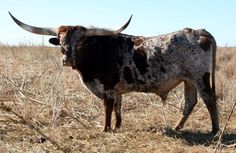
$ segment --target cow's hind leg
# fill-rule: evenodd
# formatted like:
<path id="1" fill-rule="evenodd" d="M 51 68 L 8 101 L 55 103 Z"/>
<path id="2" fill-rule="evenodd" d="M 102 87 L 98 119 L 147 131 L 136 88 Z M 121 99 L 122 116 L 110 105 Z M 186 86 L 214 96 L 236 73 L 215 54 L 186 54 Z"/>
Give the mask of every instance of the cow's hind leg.
<path id="1" fill-rule="evenodd" d="M 115 103 L 113 109 L 115 113 L 116 120 L 115 129 L 117 129 L 121 127 L 122 118 L 121 117 L 121 107 L 122 95 L 117 95 L 116 98 Z"/>
<path id="2" fill-rule="evenodd" d="M 193 109 L 197 102 L 197 91 L 196 89 L 192 84 L 185 81 L 184 84 L 184 90 L 185 102 L 184 107 L 183 114 L 179 121 L 177 123 L 174 129 L 178 131 L 178 130 L 182 129 L 188 117 L 191 113 Z"/>
<path id="3" fill-rule="evenodd" d="M 212 125 L 212 133 L 215 134 L 219 131 L 219 124 L 218 113 L 216 101 L 215 94 L 212 89 L 210 85 L 210 74 L 211 73 L 207 72 L 202 76 L 201 81 L 198 81 L 197 88 L 198 91 L 205 104 L 206 105 L 208 110 L 210 114 Z"/>
<path id="4" fill-rule="evenodd" d="M 110 130 L 111 130 L 111 119 L 113 107 L 114 101 L 115 100 L 111 98 L 107 99 L 109 98 L 105 98 L 104 101 L 105 115 L 105 121 L 104 132 L 106 132 Z"/>

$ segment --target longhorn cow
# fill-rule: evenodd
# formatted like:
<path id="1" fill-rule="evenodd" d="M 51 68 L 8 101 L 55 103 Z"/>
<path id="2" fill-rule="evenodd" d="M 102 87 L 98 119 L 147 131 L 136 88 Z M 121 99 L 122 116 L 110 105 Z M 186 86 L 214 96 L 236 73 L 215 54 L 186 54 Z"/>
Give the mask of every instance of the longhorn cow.
<path id="1" fill-rule="evenodd" d="M 111 131 L 111 118 L 112 112 L 114 109 L 116 120 L 115 128 L 120 128 L 121 124 L 121 106 L 122 94 L 134 91 L 138 92 L 153 93 L 160 96 L 163 101 L 167 99 L 167 93 L 183 81 L 184 83 L 184 88 L 185 104 L 182 116 L 175 126 L 176 131 L 182 129 L 184 124 L 197 102 L 197 91 L 203 100 L 210 114 L 212 125 L 212 133 L 216 134 L 219 129 L 218 114 L 215 93 L 215 73 L 216 51 L 216 43 L 214 38 L 210 33 L 203 29 L 195 30 L 187 28 L 167 34 L 152 37 L 134 36 L 120 33 L 130 24 L 132 16 L 124 26 L 117 30 L 111 30 L 100 28 L 89 28 L 82 26 L 62 26 L 55 28 L 45 28 L 30 26 L 20 21 L 9 13 L 12 18 L 19 26 L 25 30 L 35 34 L 56 36 L 48 40 L 52 44 L 61 46 L 61 51 L 63 55 L 62 62 L 64 66 L 70 66 L 79 73 L 82 82 L 89 91 L 96 96 L 104 101 L 105 113 L 105 122 L 104 131 Z"/>

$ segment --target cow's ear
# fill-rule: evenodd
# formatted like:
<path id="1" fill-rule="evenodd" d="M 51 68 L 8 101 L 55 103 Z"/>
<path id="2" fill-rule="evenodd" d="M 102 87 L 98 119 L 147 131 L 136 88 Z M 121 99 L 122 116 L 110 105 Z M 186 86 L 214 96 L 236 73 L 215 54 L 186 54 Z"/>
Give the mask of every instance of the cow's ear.
<path id="1" fill-rule="evenodd" d="M 57 38 L 50 38 L 49 40 L 49 44 L 50 43 L 54 45 L 60 45 L 60 40 Z"/>

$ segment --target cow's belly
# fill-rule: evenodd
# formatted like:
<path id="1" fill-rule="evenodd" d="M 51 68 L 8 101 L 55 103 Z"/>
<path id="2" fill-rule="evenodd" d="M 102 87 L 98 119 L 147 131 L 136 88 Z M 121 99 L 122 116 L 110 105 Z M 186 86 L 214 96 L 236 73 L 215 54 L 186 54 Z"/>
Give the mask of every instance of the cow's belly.
<path id="1" fill-rule="evenodd" d="M 153 93 L 155 93 L 160 96 L 167 95 L 169 91 L 170 91 L 182 82 L 184 80 L 176 79 L 170 79 L 170 80 L 160 83 L 162 84 L 157 85 L 156 90 L 154 88 Z"/>
<path id="2" fill-rule="evenodd" d="M 124 94 L 129 92 L 133 92 L 133 91 L 137 92 L 154 93 L 162 97 L 162 96 L 166 96 L 170 90 L 171 90 L 174 88 L 184 80 L 182 79 L 177 77 L 175 78 L 171 77 L 167 78 L 166 77 L 162 78 L 158 78 L 158 80 L 154 79 L 149 79 L 145 78 L 144 80 L 140 81 L 140 80 L 131 84 L 128 84 L 126 80 L 122 80 L 117 83 L 112 90 L 111 88 L 110 91 L 115 93 L 118 94 Z M 104 84 L 100 83 L 101 82 L 97 79 L 93 79 L 95 80 L 93 81 L 86 82 L 81 80 L 86 88 L 94 95 L 98 98 L 101 99 L 103 99 L 106 92 L 104 89 Z"/>
<path id="3" fill-rule="evenodd" d="M 115 89 L 116 92 L 122 94 L 135 91 L 136 92 L 154 93 L 160 96 L 165 95 L 167 95 L 170 90 L 171 90 L 181 83 L 184 80 L 179 79 L 175 79 L 171 78 L 170 79 L 161 81 L 150 80 L 147 82 L 141 82 L 143 83 L 137 82 L 133 84 L 128 84 L 124 81 L 121 81 L 116 84 Z"/>

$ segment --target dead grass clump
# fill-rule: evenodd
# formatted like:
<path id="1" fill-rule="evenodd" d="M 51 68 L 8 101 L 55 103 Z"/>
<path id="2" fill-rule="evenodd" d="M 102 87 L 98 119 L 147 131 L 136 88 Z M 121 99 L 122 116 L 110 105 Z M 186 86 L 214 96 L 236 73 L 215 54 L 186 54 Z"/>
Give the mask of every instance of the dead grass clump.
<path id="1" fill-rule="evenodd" d="M 235 68 L 236 64 L 236 56 L 235 51 L 236 53 L 236 48 L 231 48 L 231 47 L 229 48 L 222 48 L 218 49 L 217 54 L 217 69 L 218 67 L 217 71 L 221 73 L 217 73 L 217 75 L 223 75 L 225 79 L 235 78 L 236 70 Z"/>

